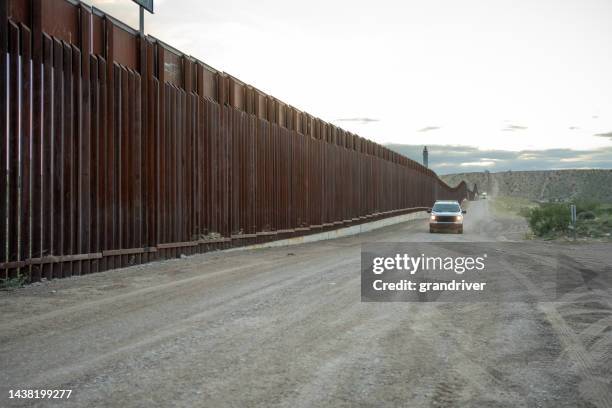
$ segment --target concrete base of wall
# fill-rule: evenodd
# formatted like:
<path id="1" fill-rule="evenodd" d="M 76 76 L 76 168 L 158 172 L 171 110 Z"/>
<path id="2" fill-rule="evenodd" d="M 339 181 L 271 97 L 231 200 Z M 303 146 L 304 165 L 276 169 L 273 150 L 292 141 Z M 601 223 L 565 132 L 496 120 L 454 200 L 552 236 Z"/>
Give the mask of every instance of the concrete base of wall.
<path id="1" fill-rule="evenodd" d="M 349 236 L 355 235 L 392 225 L 417 219 L 425 219 L 429 216 L 424 210 L 418 212 L 410 213 L 352 226 L 329 231 L 274 241 L 264 243 L 229 249 L 228 251 L 255 249 L 296 245 L 312 242 L 334 239 Z"/>

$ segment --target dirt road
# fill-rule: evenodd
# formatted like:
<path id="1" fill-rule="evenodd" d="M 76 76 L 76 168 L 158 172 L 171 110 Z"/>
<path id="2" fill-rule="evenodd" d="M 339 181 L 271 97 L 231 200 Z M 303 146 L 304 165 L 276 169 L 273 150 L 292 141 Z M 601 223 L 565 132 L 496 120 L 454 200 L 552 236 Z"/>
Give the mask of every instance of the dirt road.
<path id="1" fill-rule="evenodd" d="M 578 245 L 532 242 L 533 253 L 520 254 L 526 270 L 535 259 L 561 252 L 575 261 L 561 273 L 582 276 L 589 282 L 589 292 L 569 293 L 562 303 L 360 303 L 360 247 L 362 242 L 391 241 L 496 241 L 503 251 L 504 241 L 521 240 L 527 228 L 520 219 L 493 217 L 485 200 L 469 206 L 464 235 L 428 234 L 426 221 L 414 221 L 347 238 L 290 247 L 208 254 L 47 283 L 0 294 L 0 406 L 119 406 L 286 407 L 337 406 L 610 407 L 612 403 L 612 255 L 609 244 Z M 9 389 L 73 389 L 69 400 L 53 401 L 8 399 Z"/>

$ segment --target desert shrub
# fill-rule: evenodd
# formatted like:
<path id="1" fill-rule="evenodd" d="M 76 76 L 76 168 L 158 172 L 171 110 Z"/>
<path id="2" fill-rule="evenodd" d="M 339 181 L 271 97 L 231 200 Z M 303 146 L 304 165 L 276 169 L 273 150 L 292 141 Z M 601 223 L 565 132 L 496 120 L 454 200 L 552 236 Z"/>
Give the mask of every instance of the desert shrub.
<path id="1" fill-rule="evenodd" d="M 601 204 L 598 209 L 598 213 L 601 215 L 608 215 L 608 216 L 612 215 L 612 204 L 608 203 L 604 203 L 606 204 Z"/>
<path id="2" fill-rule="evenodd" d="M 28 278 L 29 279 L 27 275 L 18 273 L 16 277 L 8 278 L 4 279 L 0 279 L 0 289 L 13 289 L 21 287 L 28 282 Z"/>
<path id="3" fill-rule="evenodd" d="M 528 218 L 531 211 L 534 207 L 521 207 L 519 210 L 519 215 L 524 216 L 522 217 Z"/>
<path id="4" fill-rule="evenodd" d="M 578 214 L 582 213 L 589 212 L 593 213 L 601 207 L 601 203 L 596 200 L 592 200 L 587 199 L 583 200 L 580 200 L 576 202 L 576 213 Z"/>
<path id="5" fill-rule="evenodd" d="M 526 217 L 529 225 L 534 234 L 538 236 L 546 236 L 566 232 L 570 223 L 570 213 L 568 204 L 558 203 L 544 203 L 536 207 L 529 209 L 526 213 Z"/>
<path id="6" fill-rule="evenodd" d="M 577 219 L 580 220 L 592 220 L 596 218 L 596 216 L 594 212 L 592 211 L 583 211 L 578 213 L 577 214 Z"/>

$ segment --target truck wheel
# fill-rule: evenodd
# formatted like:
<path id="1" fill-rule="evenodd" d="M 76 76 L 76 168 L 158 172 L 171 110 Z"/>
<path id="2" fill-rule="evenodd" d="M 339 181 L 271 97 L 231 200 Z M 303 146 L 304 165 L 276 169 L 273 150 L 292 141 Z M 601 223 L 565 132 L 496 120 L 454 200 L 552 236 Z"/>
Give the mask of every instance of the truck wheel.
<path id="1" fill-rule="evenodd" d="M 430 226 L 429 231 L 430 233 L 434 233 L 434 229 Z"/>
<path id="2" fill-rule="evenodd" d="M 463 227 L 461 226 L 458 230 L 459 235 L 460 234 L 463 234 Z"/>

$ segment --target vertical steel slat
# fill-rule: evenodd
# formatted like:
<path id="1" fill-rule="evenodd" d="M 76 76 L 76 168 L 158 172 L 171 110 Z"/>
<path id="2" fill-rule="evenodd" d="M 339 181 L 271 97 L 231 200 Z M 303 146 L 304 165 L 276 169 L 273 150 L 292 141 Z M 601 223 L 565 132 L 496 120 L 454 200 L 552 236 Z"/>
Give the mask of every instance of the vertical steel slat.
<path id="1" fill-rule="evenodd" d="M 273 174 L 274 158 L 272 153 L 273 135 L 273 124 L 267 121 L 266 126 L 265 140 L 266 152 L 266 193 L 267 191 L 265 204 L 266 212 L 266 224 L 269 231 L 275 230 L 274 217 L 274 191 Z"/>
<path id="2" fill-rule="evenodd" d="M 185 75 L 186 87 L 182 95 L 184 112 L 183 127 L 183 147 L 182 151 L 183 157 L 182 172 L 184 176 L 184 194 L 183 198 L 184 202 L 182 226 L 183 230 L 183 236 L 185 241 L 193 241 L 193 234 L 191 229 L 192 225 L 192 173 L 191 157 L 194 147 L 192 139 L 192 116 L 191 95 L 190 93 L 192 84 L 192 66 L 189 61 L 185 58 L 185 65 L 186 71 Z M 183 249 L 186 255 L 191 255 L 192 247 L 187 247 Z"/>
<path id="3" fill-rule="evenodd" d="M 241 156 L 240 152 L 241 138 L 241 130 L 239 114 L 234 108 L 228 108 L 229 119 L 232 124 L 232 132 L 228 135 L 228 139 L 231 140 L 231 161 L 230 165 L 231 171 L 230 185 L 231 195 L 231 224 L 230 235 L 239 234 L 241 225 L 241 217 L 240 217 L 242 193 L 241 184 Z"/>
<path id="4" fill-rule="evenodd" d="M 241 175 L 242 181 L 241 220 L 242 230 L 244 234 L 250 234 L 250 210 L 253 197 L 250 194 L 250 172 L 252 163 L 250 153 L 250 116 L 252 115 L 240 111 L 242 122 L 241 155 L 242 153 Z M 245 107 L 249 104 L 245 98 Z M 245 91 L 245 95 L 251 95 Z M 245 244 L 250 242 L 248 239 Z M 236 244 L 241 245 L 241 243 Z"/>
<path id="5" fill-rule="evenodd" d="M 222 235 L 222 219 L 223 209 L 222 184 L 222 173 L 221 168 L 222 156 L 222 152 L 220 140 L 222 133 L 222 106 L 211 103 L 211 111 L 213 122 L 211 128 L 212 156 L 211 160 L 212 168 L 211 178 L 213 183 L 212 188 L 212 192 L 214 199 L 212 206 L 213 216 L 213 230 L 215 234 Z"/>
<path id="6" fill-rule="evenodd" d="M 211 152 L 210 129 L 211 125 L 210 110 L 210 105 L 206 99 L 202 99 L 201 104 L 201 116 L 202 126 L 200 138 L 202 146 L 203 152 L 201 167 L 203 173 L 202 177 L 203 213 L 202 228 L 201 233 L 205 238 L 212 232 L 212 217 L 211 210 L 213 199 L 211 184 L 211 165 L 212 157 Z M 204 249 L 208 249 L 207 245 Z"/>
<path id="7" fill-rule="evenodd" d="M 205 110 L 204 99 L 196 95 L 194 98 L 195 102 L 195 124 L 196 128 L 194 134 L 196 146 L 194 154 L 194 166 L 196 174 L 196 189 L 194 193 L 194 197 L 196 209 L 196 218 L 195 222 L 197 238 L 202 240 L 206 233 L 205 229 L 206 221 L 206 202 L 209 198 L 206 193 L 206 173 L 205 169 L 206 157 L 206 149 L 204 137 L 204 126 Z M 205 250 L 205 245 L 198 245 L 198 251 L 201 252 Z"/>
<path id="8" fill-rule="evenodd" d="M 216 120 L 213 114 L 213 103 L 207 101 L 206 106 L 207 113 L 206 136 L 208 151 L 207 179 L 209 182 L 208 187 L 209 203 L 207 212 L 208 214 L 208 233 L 219 233 L 216 214 L 218 209 L 217 201 L 218 199 L 217 192 L 217 175 L 216 141 L 213 133 L 217 126 Z"/>
<path id="9" fill-rule="evenodd" d="M 53 250 L 54 222 L 53 224 L 55 210 L 53 194 L 54 176 L 54 171 L 53 167 L 54 161 L 54 140 L 53 127 L 54 121 L 53 102 L 55 98 L 53 78 L 54 80 L 53 41 L 49 36 L 43 35 L 43 58 L 42 121 L 42 171 L 41 184 L 42 190 L 39 204 L 39 210 L 34 206 L 34 213 L 41 212 L 41 248 L 39 254 L 33 253 L 33 256 L 46 256 L 53 254 Z M 41 276 L 49 280 L 53 277 L 53 268 L 51 264 L 42 264 L 41 269 Z"/>
<path id="10" fill-rule="evenodd" d="M 179 208 L 180 212 L 179 217 L 180 220 L 181 234 L 180 242 L 190 241 L 190 237 L 188 233 L 187 221 L 189 218 L 189 212 L 190 208 L 189 203 L 189 176 L 187 172 L 189 162 L 188 157 L 189 142 L 187 122 L 188 124 L 187 93 L 185 90 L 180 90 L 180 111 L 181 127 L 180 125 L 181 137 L 180 162 L 181 186 L 182 190 L 181 195 L 181 204 Z M 188 252 L 189 248 L 183 248 L 182 252 Z M 185 79 L 187 76 L 185 73 Z"/>
<path id="11" fill-rule="evenodd" d="M 185 175 L 185 92 L 177 87 L 176 91 L 177 95 L 176 118 L 177 122 L 176 139 L 176 158 L 177 162 L 176 171 L 177 171 L 175 179 L 177 186 L 177 192 L 176 219 L 177 235 L 174 242 L 182 242 L 186 241 L 184 225 L 186 200 Z M 177 256 L 180 256 L 182 249 L 177 249 Z"/>
<path id="12" fill-rule="evenodd" d="M 203 98 L 199 97 L 195 97 L 196 111 L 196 130 L 195 135 L 196 145 L 194 162 L 197 174 L 197 189 L 195 193 L 195 201 L 197 209 L 196 224 L 196 231 L 198 239 L 202 239 L 206 233 L 205 227 L 207 223 L 206 210 L 206 202 L 210 199 L 206 192 L 207 185 L 206 176 L 206 146 L 204 138 L 205 114 L 205 103 Z M 201 252 L 204 249 L 202 245 L 197 249 Z"/>
<path id="13" fill-rule="evenodd" d="M 97 133 L 97 141 L 99 152 L 99 160 L 97 164 L 98 178 L 97 189 L 98 187 L 99 219 L 99 244 L 100 250 L 110 249 L 110 218 L 111 214 L 110 189 L 112 174 L 108 167 L 111 150 L 111 134 L 109 134 L 112 124 L 110 124 L 108 119 L 109 98 L 108 83 L 107 79 L 108 71 L 107 62 L 103 57 L 98 57 L 99 101 L 99 130 Z M 103 257 L 99 262 L 99 270 L 102 271 L 109 269 L 109 257 Z"/>
<path id="14" fill-rule="evenodd" d="M 244 184 L 245 179 L 243 172 L 245 165 L 243 152 L 244 142 L 244 127 L 245 121 L 243 120 L 242 113 L 232 107 L 231 112 L 233 116 L 232 149 L 232 160 L 234 164 L 232 168 L 233 181 L 232 190 L 233 201 L 235 205 L 232 220 L 234 226 L 232 234 L 244 232 L 244 206 L 243 202 L 244 198 Z"/>
<path id="15" fill-rule="evenodd" d="M 252 180 L 254 168 L 252 142 L 253 142 L 252 133 L 252 123 L 253 115 L 249 113 L 243 113 L 244 126 L 243 129 L 243 155 L 244 161 L 242 174 L 243 178 L 243 190 L 244 194 L 243 203 L 243 228 L 245 234 L 252 234 L 252 214 L 254 195 L 252 189 Z M 247 89 L 245 92 L 245 107 L 252 110 L 251 101 L 252 93 Z M 245 244 L 252 243 L 252 239 L 248 238 Z"/>
<path id="16" fill-rule="evenodd" d="M 182 126 L 181 95 L 180 91 L 173 85 L 173 126 L 172 149 L 173 171 L 171 179 L 173 186 L 172 204 L 173 220 L 173 233 L 172 242 L 182 242 L 181 216 L 182 210 L 182 176 L 181 172 L 182 168 L 181 164 L 182 152 L 182 137 L 181 130 Z M 173 248 L 173 257 L 179 256 L 180 248 Z"/>
<path id="17" fill-rule="evenodd" d="M 260 232 L 264 231 L 264 227 L 265 215 L 264 211 L 265 185 L 265 177 L 264 173 L 265 165 L 264 134 L 263 126 L 264 126 L 262 119 L 258 117 L 256 119 L 256 140 L 255 144 L 256 154 L 256 183 L 255 190 L 257 207 L 256 205 L 256 232 Z M 257 242 L 260 242 L 263 238 L 259 237 Z M 256 102 L 256 109 L 258 105 Z"/>
<path id="18" fill-rule="evenodd" d="M 8 262 L 14 262 L 18 261 L 19 255 L 19 228 L 20 224 L 19 213 L 19 174 L 20 112 L 21 97 L 20 86 L 21 76 L 20 65 L 21 61 L 20 52 L 20 31 L 18 26 L 11 21 L 9 24 L 9 53 L 10 57 L 9 76 L 9 95 L 8 100 L 14 103 L 9 103 L 8 120 L 8 220 Z M 8 278 L 15 278 L 19 272 L 19 268 L 12 268 L 8 270 Z"/>
<path id="19" fill-rule="evenodd" d="M 166 139 L 169 134 L 168 128 L 170 123 L 168 110 L 170 98 L 170 94 L 168 90 L 169 85 L 160 83 L 159 87 L 161 96 L 163 94 L 163 98 L 160 97 L 160 108 L 164 107 L 163 114 L 160 110 L 160 123 L 163 123 L 163 128 L 160 124 L 160 149 L 159 153 L 160 157 L 160 170 L 158 175 L 159 181 L 159 197 L 160 214 L 159 218 L 160 228 L 160 234 L 159 243 L 165 243 L 169 241 L 169 235 L 168 230 L 169 222 L 168 201 L 169 197 L 167 180 L 169 176 L 168 162 L 169 164 L 168 155 L 169 151 L 168 144 Z M 168 251 L 163 249 L 161 255 L 166 258 Z M 163 93 L 161 91 L 163 88 Z"/>
<path id="20" fill-rule="evenodd" d="M 186 224 L 188 239 L 195 242 L 198 238 L 198 215 L 197 202 L 198 182 L 197 155 L 199 147 L 197 141 L 197 114 L 198 108 L 197 98 L 194 93 L 197 85 L 197 78 L 192 81 L 192 89 L 187 95 L 187 108 L 188 146 L 189 146 L 186 153 L 187 157 L 188 193 L 189 217 Z M 189 247 L 189 253 L 194 255 L 198 250 L 198 246 Z M 192 73 L 195 73 L 195 65 L 192 65 Z"/>
<path id="21" fill-rule="evenodd" d="M 92 33 L 90 22 L 91 10 L 83 4 L 79 5 L 80 28 L 79 51 L 81 55 L 81 71 L 79 75 L 81 84 L 80 128 L 79 137 L 79 149 L 78 190 L 79 202 L 77 248 L 77 253 L 92 253 L 92 225 L 91 202 L 94 189 L 91 174 L 91 155 L 92 151 L 91 138 L 91 124 L 90 65 L 91 45 L 90 40 Z M 80 262 L 80 273 L 87 274 L 91 272 L 92 261 L 85 260 Z"/>
<path id="22" fill-rule="evenodd" d="M 168 113 L 166 141 L 168 166 L 167 167 L 167 197 L 168 231 L 167 242 L 176 242 L 175 216 L 176 206 L 176 193 L 177 189 L 176 178 L 176 161 L 175 157 L 176 153 L 176 93 L 171 85 L 168 84 L 166 90 L 168 94 L 168 100 L 167 111 Z M 175 249 L 169 249 L 169 257 L 175 257 Z"/>
<path id="23" fill-rule="evenodd" d="M 64 149 L 63 115 L 64 107 L 64 88 L 63 84 L 64 80 L 63 69 L 64 69 L 63 46 L 59 40 L 53 38 L 54 55 L 53 59 L 54 65 L 54 69 L 53 82 L 54 86 L 53 99 L 53 142 L 52 146 L 53 152 L 53 190 L 52 194 L 53 200 L 53 210 L 52 214 L 53 220 L 53 234 L 51 251 L 53 255 L 61 255 L 63 252 L 63 236 L 64 232 L 63 213 L 63 169 L 64 157 L 63 153 Z M 57 278 L 62 277 L 62 263 L 54 263 L 52 277 Z"/>
<path id="24" fill-rule="evenodd" d="M 258 154 L 258 142 L 257 135 L 258 119 L 253 113 L 251 116 L 250 143 L 251 158 L 252 162 L 250 173 L 251 181 L 251 193 L 252 197 L 251 208 L 251 216 L 250 225 L 251 225 L 250 234 L 256 234 L 259 230 L 258 207 L 258 179 L 259 175 Z M 252 241 L 254 243 L 258 242 L 256 236 Z"/>
<path id="25" fill-rule="evenodd" d="M 117 141 L 118 155 L 117 153 L 119 174 L 118 183 L 118 240 L 117 249 L 129 248 L 131 243 L 131 199 L 130 195 L 131 185 L 131 159 L 130 155 L 131 151 L 130 146 L 131 141 L 130 132 L 130 113 L 132 94 L 129 88 L 129 72 L 124 66 L 120 66 L 120 109 L 117 114 L 120 118 L 120 123 Z M 121 254 L 120 257 L 120 263 L 121 267 L 128 266 L 130 255 Z"/>
<path id="26" fill-rule="evenodd" d="M 141 90 L 141 128 L 142 158 L 142 215 L 143 219 L 142 240 L 144 246 L 151 247 L 155 245 L 155 216 L 156 212 L 155 187 L 155 174 L 157 170 L 155 154 L 155 150 L 158 146 L 154 137 L 156 126 L 155 122 L 157 117 L 154 111 L 154 100 L 157 96 L 154 83 L 153 60 L 153 45 L 143 37 L 139 39 L 141 58 L 140 74 Z M 143 263 L 154 259 L 152 253 L 145 253 L 143 257 Z"/>
<path id="27" fill-rule="evenodd" d="M 271 125 L 271 143 L 270 145 L 272 161 L 272 165 L 270 173 L 273 188 L 271 197 L 272 217 L 272 230 L 276 231 L 280 229 L 279 222 L 280 189 L 281 181 L 280 179 L 278 169 L 279 165 L 279 157 L 280 151 L 278 126 L 274 121 Z"/>
<path id="28" fill-rule="evenodd" d="M 179 212 L 179 203 L 180 185 L 179 180 L 180 176 L 179 169 L 180 164 L 179 157 L 180 153 L 179 116 L 180 112 L 179 110 L 180 96 L 176 88 L 172 85 L 171 90 L 172 99 L 171 104 L 171 139 L 169 139 L 171 158 L 171 169 L 169 182 L 171 185 L 170 208 L 171 214 L 171 237 L 170 242 L 180 242 L 179 233 L 180 228 L 178 216 Z M 171 257 L 177 257 L 178 249 L 172 247 L 171 252 Z"/>
<path id="29" fill-rule="evenodd" d="M 151 86 L 152 94 L 149 98 L 150 100 L 151 112 L 153 112 L 149 134 L 150 138 L 147 143 L 149 151 L 148 155 L 150 162 L 147 167 L 150 179 L 150 192 L 148 204 L 149 208 L 149 239 L 148 243 L 149 247 L 153 247 L 159 242 L 160 220 L 160 208 L 161 202 L 159 194 L 161 178 L 159 174 L 161 170 L 160 159 L 160 151 L 161 146 L 160 139 L 160 123 L 161 117 L 159 109 L 160 97 L 160 87 L 159 83 L 156 79 L 152 79 L 150 84 Z M 157 259 L 158 253 L 150 254 L 150 258 Z"/>
<path id="30" fill-rule="evenodd" d="M 89 194 L 90 206 L 90 250 L 95 253 L 101 252 L 101 248 L 100 244 L 101 226 L 101 171 L 100 167 L 103 155 L 103 149 L 100 142 L 100 135 L 98 131 L 100 127 L 99 114 L 100 104 L 100 100 L 98 72 L 98 61 L 97 57 L 93 55 L 89 55 L 89 131 L 89 145 L 90 151 L 88 167 L 90 181 L 88 187 L 89 191 L 84 194 Z M 100 269 L 100 260 L 96 259 L 91 262 L 90 268 L 90 272 L 98 272 Z"/>
<path id="31" fill-rule="evenodd" d="M 134 221 L 135 228 L 134 235 L 134 248 L 141 248 L 144 246 L 143 235 L 144 222 L 143 211 L 143 183 L 144 179 L 143 168 L 143 150 L 142 141 L 143 137 L 142 126 L 142 116 L 143 112 L 142 107 L 141 89 L 142 83 L 140 75 L 136 72 L 134 75 L 134 104 L 133 127 L 133 136 L 135 143 L 133 151 L 134 165 L 134 212 L 135 210 Z M 136 263 L 139 264 L 143 261 L 141 254 L 136 254 Z"/>
<path id="32" fill-rule="evenodd" d="M 79 228 L 82 218 L 86 217 L 83 200 L 86 199 L 80 195 L 81 168 L 82 162 L 88 160 L 81 156 L 82 134 L 83 119 L 82 116 L 82 104 L 83 100 L 82 89 L 81 55 L 79 49 L 73 45 L 71 46 L 72 66 L 72 128 L 71 149 L 73 158 L 71 167 L 70 188 L 70 197 L 71 224 L 72 230 L 70 236 L 70 254 L 89 253 L 84 250 L 84 246 L 88 246 L 88 238 L 83 230 L 83 236 Z M 72 263 L 72 274 L 77 275 L 81 275 L 83 261 L 76 261 Z"/>
<path id="33" fill-rule="evenodd" d="M 169 224 L 168 201 L 169 197 L 168 192 L 168 179 L 169 175 L 168 162 L 169 164 L 168 156 L 169 150 L 166 138 L 169 137 L 169 115 L 168 111 L 170 98 L 170 95 L 168 91 L 169 85 L 160 81 L 158 85 L 160 94 L 159 103 L 159 114 L 160 118 L 159 125 L 159 143 L 160 147 L 158 153 L 159 167 L 159 171 L 157 175 L 158 181 L 158 195 L 159 199 L 158 204 L 159 243 L 163 243 L 168 242 L 169 237 L 168 228 Z M 168 250 L 162 249 L 159 255 L 164 258 L 167 256 Z"/>
<path id="34" fill-rule="evenodd" d="M 64 107 L 62 120 L 63 124 L 63 147 L 64 159 L 61 165 L 63 169 L 62 194 L 62 202 L 61 206 L 64 225 L 62 226 L 63 230 L 62 255 L 68 255 L 73 253 L 73 235 L 75 231 L 75 213 L 73 209 L 75 203 L 73 185 L 74 147 L 74 120 L 73 103 L 74 99 L 73 90 L 72 47 L 64 41 L 63 46 L 64 102 Z M 73 263 L 69 261 L 63 263 L 62 270 L 62 277 L 72 276 Z"/>
<path id="35" fill-rule="evenodd" d="M 125 240 L 123 248 L 135 248 L 136 223 L 136 185 L 138 176 L 135 171 L 138 159 L 137 155 L 140 150 L 137 144 L 137 137 L 135 133 L 135 101 L 141 96 L 136 93 L 135 86 L 135 73 L 130 69 L 126 69 L 127 85 L 127 109 L 124 108 L 125 118 L 125 138 L 122 142 L 126 149 L 121 151 L 125 160 L 121 163 L 125 165 L 126 172 L 124 173 L 125 195 Z M 136 255 L 128 255 L 125 262 L 130 265 L 135 263 Z"/>
<path id="36" fill-rule="evenodd" d="M 255 184 L 254 188 L 255 192 L 255 232 L 263 231 L 263 170 L 262 172 L 263 164 L 263 152 L 262 148 L 263 144 L 262 137 L 262 126 L 261 119 L 257 118 L 255 120 L 255 146 L 254 144 L 256 165 L 255 170 Z"/>
<path id="37" fill-rule="evenodd" d="M 195 241 L 198 239 L 198 223 L 197 194 L 198 188 L 197 184 L 198 180 L 197 157 L 198 150 L 197 135 L 197 116 L 198 108 L 197 95 L 194 93 L 197 83 L 194 77 L 192 91 L 187 94 L 187 99 L 189 106 L 187 119 L 188 121 L 188 148 L 186 152 L 187 158 L 187 169 L 189 192 L 188 190 L 189 217 L 186 224 L 188 240 Z M 197 245 L 189 248 L 190 255 L 196 253 L 198 249 Z M 192 71 L 195 76 L 195 65 L 192 65 Z"/>
<path id="38" fill-rule="evenodd" d="M 42 163 L 44 159 L 42 134 L 43 130 L 43 68 L 43 54 L 42 11 L 41 0 L 32 0 L 32 83 L 32 154 L 31 177 L 31 257 L 39 258 L 43 255 L 42 251 L 43 217 L 42 180 L 43 168 Z M 40 281 L 42 274 L 42 265 L 32 265 L 31 272 L 31 282 Z"/>
<path id="39" fill-rule="evenodd" d="M 202 138 L 203 116 L 202 108 L 203 104 L 202 98 L 197 93 L 193 97 L 194 120 L 193 123 L 193 141 L 194 145 L 192 158 L 193 162 L 194 180 L 193 202 L 194 207 L 193 211 L 194 221 L 194 232 L 198 240 L 204 238 L 204 200 L 206 200 L 206 196 L 204 193 L 204 171 L 203 164 L 206 159 L 204 151 L 204 146 Z M 199 92 L 199 86 L 197 81 L 198 67 L 196 64 L 196 92 Z M 196 250 L 201 253 L 204 249 L 203 245 L 199 245 Z"/>
<path id="40" fill-rule="evenodd" d="M 109 129 L 112 128 L 112 133 L 109 132 L 108 157 L 108 168 L 110 173 L 109 182 L 109 222 L 110 226 L 109 237 L 109 243 L 108 250 L 120 249 L 120 238 L 119 227 L 121 224 L 121 215 L 119 207 L 120 203 L 120 183 L 122 171 L 122 166 L 120 162 L 122 122 L 122 81 L 121 68 L 118 64 L 108 61 L 113 66 L 112 79 L 112 92 L 109 84 L 109 92 L 108 99 L 113 101 L 108 105 L 112 107 L 112 117 L 109 121 Z M 110 263 L 109 268 L 121 267 L 121 256 L 112 256 L 108 259 Z M 107 115 L 111 115 L 110 108 Z"/>
<path id="41" fill-rule="evenodd" d="M 153 120 L 153 117 L 149 116 L 148 97 L 150 95 L 149 82 L 151 74 L 148 55 L 150 45 L 145 36 L 139 36 L 137 40 L 138 48 L 138 69 L 140 85 L 138 94 L 139 118 L 138 126 L 140 127 L 141 141 L 140 159 L 141 187 L 140 206 L 141 224 L 139 232 L 141 245 L 148 247 L 149 237 L 149 215 L 148 200 L 150 192 L 149 187 L 150 180 L 146 165 L 149 163 L 147 141 L 149 133 L 149 120 Z M 149 261 L 149 253 L 145 253 L 139 256 L 142 263 Z"/>
<path id="42" fill-rule="evenodd" d="M 231 198 L 231 191 L 230 187 L 231 173 L 231 162 L 232 158 L 231 151 L 231 122 L 230 120 L 229 107 L 226 105 L 221 106 L 222 118 L 222 122 L 220 139 L 222 155 L 221 165 L 222 173 L 221 172 L 222 182 L 221 184 L 222 188 L 222 237 L 229 237 L 231 234 L 230 230 L 231 216 L 230 208 Z"/>
<path id="43" fill-rule="evenodd" d="M 167 170 L 166 166 L 167 160 L 166 156 L 167 149 L 165 149 L 166 143 L 166 116 L 167 114 L 165 108 L 167 101 L 165 75 L 164 65 L 165 53 L 162 47 L 156 43 L 154 50 L 157 56 L 156 60 L 158 85 L 158 125 L 159 151 L 158 149 L 159 170 L 156 175 L 157 179 L 157 184 L 158 200 L 157 204 L 158 208 L 157 215 L 158 230 L 157 241 L 159 243 L 166 242 L 167 211 L 166 194 L 166 180 Z M 166 250 L 162 250 L 159 255 L 164 258 L 167 252 Z"/>
<path id="44" fill-rule="evenodd" d="M 129 227 L 128 232 L 128 244 L 127 248 L 141 248 L 137 239 L 139 226 L 138 201 L 140 182 L 139 164 L 140 160 L 139 156 L 141 151 L 139 136 L 137 133 L 137 125 L 136 106 L 137 102 L 140 98 L 140 94 L 136 88 L 137 73 L 132 70 L 128 70 L 128 85 L 129 99 L 128 122 L 127 126 L 128 132 L 128 140 L 129 152 L 127 155 L 130 176 L 127 181 L 127 188 L 129 199 L 128 204 L 129 218 L 127 223 Z M 135 254 L 127 258 L 129 264 L 135 264 L 139 263 L 139 254 Z"/>
<path id="45" fill-rule="evenodd" d="M 234 118 L 233 122 L 232 143 L 232 163 L 233 161 L 232 171 L 233 179 L 235 183 L 232 187 L 232 195 L 236 195 L 233 199 L 235 207 L 233 217 L 237 218 L 233 221 L 234 227 L 232 233 L 244 233 L 244 209 L 245 205 L 244 200 L 245 195 L 244 188 L 244 183 L 246 179 L 244 175 L 244 170 L 247 164 L 244 155 L 244 125 L 246 124 L 242 112 L 232 108 L 232 114 Z"/>
<path id="46" fill-rule="evenodd" d="M 116 114 L 121 111 L 117 105 L 119 93 L 119 84 L 115 81 L 120 80 L 119 75 L 119 69 L 115 62 L 115 54 L 114 33 L 115 27 L 112 19 L 104 17 L 104 40 L 105 46 L 104 53 L 104 57 L 106 61 L 106 127 L 107 149 L 106 162 L 108 171 L 106 184 L 107 188 L 105 201 L 106 215 L 105 227 L 106 241 L 105 249 L 109 250 L 116 249 L 117 237 L 116 223 L 118 218 L 117 205 L 116 201 L 117 197 L 116 190 L 117 187 L 118 169 L 116 161 L 117 137 L 118 127 L 117 122 L 120 117 Z M 114 256 L 110 256 L 106 258 L 108 270 L 119 266 L 117 263 L 118 257 Z"/>
<path id="47" fill-rule="evenodd" d="M 7 180 L 8 174 L 7 170 L 8 164 L 8 136 L 7 129 L 8 123 L 7 118 L 8 102 L 8 85 L 9 65 L 13 55 L 9 54 L 8 39 L 9 34 L 8 13 L 8 1 L 0 1 L 0 242 L 4 243 L 0 247 L 0 263 L 4 263 L 8 261 L 7 244 L 9 239 L 7 234 L 8 202 L 8 190 Z M 4 269 L 0 269 L 0 279 L 4 279 L 8 278 L 8 270 Z"/>
<path id="48" fill-rule="evenodd" d="M 21 37 L 22 41 L 21 48 L 21 85 L 20 90 L 21 98 L 21 115 L 20 146 L 19 150 L 20 162 L 19 178 L 20 180 L 20 200 L 19 241 L 20 251 L 19 260 L 25 260 L 30 258 L 31 244 L 31 236 L 32 220 L 30 216 L 31 196 L 31 163 L 31 144 L 32 97 L 31 93 L 32 87 L 31 34 L 29 29 L 23 25 L 20 25 Z M 29 265 L 21 268 L 20 273 L 31 279 L 31 269 Z"/>

